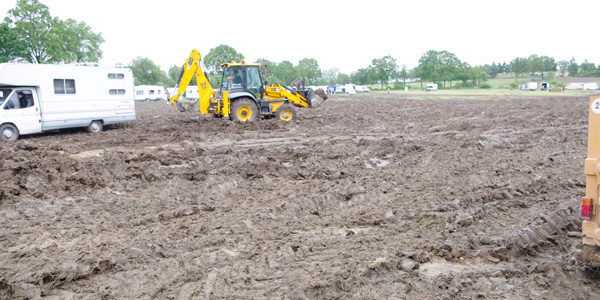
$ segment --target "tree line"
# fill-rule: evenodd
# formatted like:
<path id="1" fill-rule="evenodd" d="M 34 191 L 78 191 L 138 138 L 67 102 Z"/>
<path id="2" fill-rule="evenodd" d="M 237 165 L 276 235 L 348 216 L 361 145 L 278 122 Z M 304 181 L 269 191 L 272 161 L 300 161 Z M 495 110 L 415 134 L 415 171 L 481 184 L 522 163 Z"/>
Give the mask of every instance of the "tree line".
<path id="1" fill-rule="evenodd" d="M 296 65 L 290 61 L 274 62 L 262 57 L 255 62 L 260 63 L 266 82 L 288 84 L 297 77 L 306 77 L 308 85 L 321 85 L 354 83 L 365 85 L 380 84 L 382 89 L 391 81 L 401 88 L 409 78 L 417 78 L 421 81 L 438 83 L 443 87 L 464 87 L 477 86 L 491 78 L 495 78 L 502 73 L 515 73 L 515 79 L 535 74 L 544 78 L 549 75 L 559 74 L 563 76 L 600 76 L 600 66 L 585 60 L 579 65 L 573 57 L 570 61 L 562 60 L 557 62 L 551 57 L 533 54 L 528 57 L 518 57 L 508 62 L 487 64 L 480 66 L 474 66 L 462 61 L 453 53 L 446 51 L 429 50 L 420 57 L 417 68 L 409 69 L 406 64 L 399 65 L 396 59 L 389 55 L 373 59 L 369 65 L 350 74 L 341 73 L 338 68 L 322 69 L 315 58 L 303 58 Z M 18 0 L 15 8 L 8 11 L 8 15 L 0 25 L 0 62 L 59 63 L 97 63 L 102 57 L 101 44 L 105 41 L 100 33 L 95 33 L 84 23 L 72 19 L 62 20 L 51 16 L 47 6 L 36 0 Z M 134 75 L 136 84 L 162 85 L 166 87 L 174 87 L 183 66 L 172 65 L 166 73 L 149 58 L 136 57 L 128 65 Z M 211 83 L 216 87 L 220 81 L 218 70 L 223 62 L 244 60 L 244 55 L 228 45 L 220 45 L 211 49 L 203 58 Z"/>

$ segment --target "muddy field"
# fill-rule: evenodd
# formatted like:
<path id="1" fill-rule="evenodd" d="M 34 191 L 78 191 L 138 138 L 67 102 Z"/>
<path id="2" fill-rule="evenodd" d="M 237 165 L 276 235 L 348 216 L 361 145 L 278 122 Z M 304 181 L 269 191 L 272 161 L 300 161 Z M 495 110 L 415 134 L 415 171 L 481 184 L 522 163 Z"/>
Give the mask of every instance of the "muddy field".
<path id="1" fill-rule="evenodd" d="M 246 125 L 202 116 L 192 111 L 181 113 L 163 102 L 137 103 L 138 120 L 94 135 L 78 129 L 25 137 L 13 144 L 1 144 L 0 237 L 0 299 L 485 299 L 598 299 L 600 295 L 600 272 L 573 259 L 581 244 L 579 212 L 580 198 L 586 192 L 583 168 L 587 144 L 587 107 L 590 96 L 501 99 L 477 96 L 437 99 L 433 93 L 407 99 L 401 94 L 362 94 L 353 96 L 335 96 L 318 109 L 298 109 L 298 119 L 289 125 L 268 119 Z"/>

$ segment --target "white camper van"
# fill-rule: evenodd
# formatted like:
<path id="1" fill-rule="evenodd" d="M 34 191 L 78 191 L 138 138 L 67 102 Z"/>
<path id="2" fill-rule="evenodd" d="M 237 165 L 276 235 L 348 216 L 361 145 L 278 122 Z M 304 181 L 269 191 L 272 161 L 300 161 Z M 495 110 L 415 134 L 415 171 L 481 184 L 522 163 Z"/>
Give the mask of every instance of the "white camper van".
<path id="1" fill-rule="evenodd" d="M 527 83 L 522 85 L 521 84 L 519 88 L 522 90 L 535 91 L 537 90 L 537 86 L 538 86 L 537 82 L 529 82 Z"/>
<path id="2" fill-rule="evenodd" d="M 0 65 L 0 139 L 13 141 L 18 139 L 19 135 L 38 133 L 48 130 L 77 127 L 86 127 L 89 132 L 101 132 L 104 125 L 114 124 L 132 121 L 136 119 L 134 99 L 134 82 L 132 71 L 126 68 L 116 68 L 81 66 L 36 64 L 21 64 L 5 63 Z"/>
<path id="3" fill-rule="evenodd" d="M 135 86 L 135 101 L 149 101 L 166 100 L 165 91 L 164 87 L 155 85 L 142 85 L 138 86 Z"/>

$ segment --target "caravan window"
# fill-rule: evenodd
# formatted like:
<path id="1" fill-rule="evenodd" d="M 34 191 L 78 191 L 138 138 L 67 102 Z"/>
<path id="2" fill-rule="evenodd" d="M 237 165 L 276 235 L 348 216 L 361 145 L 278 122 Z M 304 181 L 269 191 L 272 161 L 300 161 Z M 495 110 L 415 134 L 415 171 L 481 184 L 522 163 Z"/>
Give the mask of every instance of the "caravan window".
<path id="1" fill-rule="evenodd" d="M 136 95 L 143 95 L 144 94 L 144 90 L 137 90 L 136 93 Z"/>
<path id="2" fill-rule="evenodd" d="M 110 95 L 124 95 L 126 91 L 123 89 L 110 89 L 109 92 Z"/>
<path id="3" fill-rule="evenodd" d="M 55 94 L 74 94 L 76 93 L 75 84 L 75 80 L 73 79 L 54 79 L 54 88 Z"/>
<path id="4" fill-rule="evenodd" d="M 109 79 L 124 79 L 124 74 L 118 73 L 109 73 L 108 76 Z"/>

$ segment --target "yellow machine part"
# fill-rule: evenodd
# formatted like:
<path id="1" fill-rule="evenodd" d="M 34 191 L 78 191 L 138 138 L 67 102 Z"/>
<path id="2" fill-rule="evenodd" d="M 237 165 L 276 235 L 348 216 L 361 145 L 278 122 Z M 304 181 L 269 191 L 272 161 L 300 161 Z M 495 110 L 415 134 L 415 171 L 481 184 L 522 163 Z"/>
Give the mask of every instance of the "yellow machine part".
<path id="1" fill-rule="evenodd" d="M 295 93 L 290 92 L 279 84 L 276 86 L 272 84 L 265 89 L 265 99 L 286 99 L 292 104 L 299 107 L 310 107 L 307 101 L 302 95 Z M 276 108 L 274 106 L 273 111 L 276 111 Z"/>
<path id="2" fill-rule="evenodd" d="M 585 163 L 586 187 L 586 197 L 592 198 L 592 212 L 591 219 L 583 222 L 582 227 L 583 241 L 584 245 L 593 245 L 600 246 L 600 218 L 598 217 L 599 205 L 598 196 L 600 187 L 598 179 L 600 175 L 600 96 L 594 96 L 590 98 L 589 115 L 588 144 L 588 154 Z"/>
<path id="3" fill-rule="evenodd" d="M 181 76 L 177 84 L 177 88 L 174 95 L 169 100 L 174 107 L 179 108 L 179 102 L 180 98 L 185 92 L 193 76 L 196 76 L 196 81 L 198 86 L 199 98 L 199 105 L 201 114 L 207 114 L 211 103 L 216 103 L 216 93 L 213 89 L 209 81 L 201 67 L 201 56 L 199 51 L 194 48 L 184 63 Z"/>

